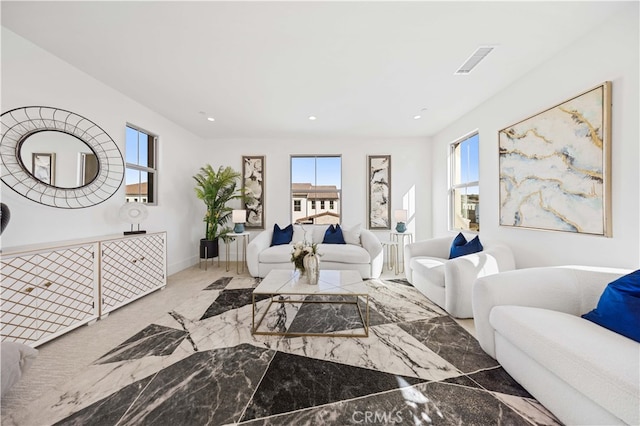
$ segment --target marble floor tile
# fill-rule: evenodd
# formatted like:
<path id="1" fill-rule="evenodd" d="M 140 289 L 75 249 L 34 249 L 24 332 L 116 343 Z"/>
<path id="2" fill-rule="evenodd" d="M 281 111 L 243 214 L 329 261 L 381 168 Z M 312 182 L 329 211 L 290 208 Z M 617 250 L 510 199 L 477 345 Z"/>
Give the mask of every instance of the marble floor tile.
<path id="1" fill-rule="evenodd" d="M 201 316 L 200 321 L 220 314 L 233 309 L 236 309 L 243 306 L 252 304 L 253 296 L 253 289 L 249 288 L 240 288 L 242 289 L 222 290 L 221 292 L 215 300 L 206 310 Z M 269 295 L 255 295 L 256 301 L 268 299 Z"/>
<path id="2" fill-rule="evenodd" d="M 370 280 L 366 282 L 370 289 L 370 302 L 373 308 L 390 322 L 398 323 L 432 318 L 448 314 L 424 297 L 418 290 L 411 286 L 399 285 L 378 280 Z"/>
<path id="3" fill-rule="evenodd" d="M 517 396 L 498 393 L 493 393 L 495 397 L 517 412 L 523 417 L 529 420 L 533 424 L 543 426 L 559 426 L 563 424 L 558 419 L 536 400 L 532 398 L 525 398 Z"/>
<path id="4" fill-rule="evenodd" d="M 233 279 L 233 277 L 229 276 L 225 277 L 222 277 L 218 279 L 206 287 L 204 290 L 224 290 Z"/>
<path id="5" fill-rule="evenodd" d="M 278 352 L 273 358 L 242 419 L 247 420 L 306 408 L 398 388 L 398 376 L 363 368 L 349 366 L 342 364 Z M 406 386 L 419 383 L 421 379 L 409 378 L 401 378 Z"/>
<path id="6" fill-rule="evenodd" d="M 155 355 L 161 356 L 172 354 L 175 350 L 188 335 L 185 331 L 153 324 L 152 324 L 109 352 L 95 362 L 99 364 L 133 359 L 137 359 Z"/>
<path id="7" fill-rule="evenodd" d="M 462 375 L 459 370 L 394 324 L 385 324 L 370 328 L 370 334 L 368 338 L 354 338 L 332 337 L 321 338 L 313 337 L 301 337 L 286 339 L 278 342 L 276 348 L 280 351 L 312 358 L 365 368 L 396 375 L 420 378 L 426 380 L 439 380 Z"/>
<path id="8" fill-rule="evenodd" d="M 441 316 L 429 319 L 398 324 L 401 328 L 462 371 L 466 373 L 497 366 L 497 362 L 482 350 L 477 340 L 466 331 L 449 316 Z"/>

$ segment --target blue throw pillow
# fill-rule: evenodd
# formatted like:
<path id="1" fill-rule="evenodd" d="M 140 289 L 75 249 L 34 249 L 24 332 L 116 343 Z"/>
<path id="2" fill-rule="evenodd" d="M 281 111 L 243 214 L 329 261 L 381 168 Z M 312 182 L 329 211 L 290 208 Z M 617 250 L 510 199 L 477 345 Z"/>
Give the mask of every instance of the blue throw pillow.
<path id="1" fill-rule="evenodd" d="M 282 229 L 276 224 L 274 224 L 273 234 L 272 239 L 271 246 L 279 245 L 288 244 L 292 241 L 293 233 L 293 225 L 291 224 L 286 227 Z"/>
<path id="2" fill-rule="evenodd" d="M 330 225 L 325 232 L 323 243 L 328 244 L 346 244 L 342 231 L 339 224 L 337 225 Z"/>
<path id="3" fill-rule="evenodd" d="M 640 343 L 640 269 L 622 277 L 608 284 L 601 296 L 595 309 L 581 316 L 599 325 L 636 341 Z"/>
<path id="4" fill-rule="evenodd" d="M 467 242 L 467 241 L 463 234 L 459 233 L 454 239 L 450 248 L 450 254 L 449 259 L 451 259 L 473 253 L 480 252 L 483 250 L 483 247 L 478 236 Z"/>

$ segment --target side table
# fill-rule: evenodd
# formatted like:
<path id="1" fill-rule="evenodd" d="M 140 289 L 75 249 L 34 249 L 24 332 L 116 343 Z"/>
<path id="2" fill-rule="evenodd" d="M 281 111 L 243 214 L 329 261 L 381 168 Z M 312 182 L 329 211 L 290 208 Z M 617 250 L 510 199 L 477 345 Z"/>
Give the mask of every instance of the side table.
<path id="1" fill-rule="evenodd" d="M 230 268 L 230 249 L 231 241 L 236 241 L 236 260 L 237 274 L 240 274 L 240 267 L 239 263 L 240 257 L 240 247 L 242 247 L 242 272 L 244 273 L 245 269 L 246 259 L 246 251 L 247 245 L 249 241 L 250 233 L 248 232 L 244 232 L 240 233 L 230 233 L 225 236 L 229 239 L 225 240 L 226 256 L 226 271 L 228 272 Z M 240 240 L 242 240 L 242 244 L 240 246 Z"/>
<path id="2" fill-rule="evenodd" d="M 387 266 L 389 270 L 395 270 L 395 275 L 399 274 L 398 249 L 398 243 L 393 241 L 381 241 L 387 260 Z"/>
<path id="3" fill-rule="evenodd" d="M 391 241 L 398 244 L 397 249 L 397 263 L 399 263 L 399 272 L 404 273 L 404 247 L 407 239 L 409 243 L 413 243 L 413 233 L 409 232 L 401 232 L 391 231 L 390 234 Z"/>

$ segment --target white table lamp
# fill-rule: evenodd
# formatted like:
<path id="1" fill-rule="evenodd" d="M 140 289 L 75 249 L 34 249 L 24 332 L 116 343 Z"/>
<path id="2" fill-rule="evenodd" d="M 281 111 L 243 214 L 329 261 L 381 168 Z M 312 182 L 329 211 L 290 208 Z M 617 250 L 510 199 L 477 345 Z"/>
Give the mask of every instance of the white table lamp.
<path id="1" fill-rule="evenodd" d="M 235 224 L 234 229 L 234 233 L 241 233 L 245 232 L 244 225 L 246 222 L 246 210 L 233 210 L 232 213 L 232 220 Z"/>
<path id="2" fill-rule="evenodd" d="M 403 209 L 399 209 L 401 210 L 395 210 L 394 215 L 395 219 L 397 223 L 396 230 L 397 232 L 402 233 L 406 231 L 406 223 L 408 215 L 408 211 Z"/>

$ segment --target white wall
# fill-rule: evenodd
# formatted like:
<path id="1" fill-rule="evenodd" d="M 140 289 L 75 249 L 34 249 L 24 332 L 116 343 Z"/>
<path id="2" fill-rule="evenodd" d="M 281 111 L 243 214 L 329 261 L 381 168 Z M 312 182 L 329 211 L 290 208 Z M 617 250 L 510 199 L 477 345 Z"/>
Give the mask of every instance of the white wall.
<path id="1" fill-rule="evenodd" d="M 221 165 L 230 166 L 241 172 L 242 155 L 266 155 L 266 187 L 266 227 L 271 230 L 275 222 L 284 227 L 291 222 L 290 185 L 290 155 L 327 154 L 342 155 L 342 224 L 346 227 L 360 223 L 366 228 L 367 220 L 367 155 L 391 155 L 392 210 L 403 208 L 403 203 L 408 203 L 404 208 L 410 207 L 410 219 L 407 225 L 408 229 L 418 235 L 431 235 L 430 214 L 431 209 L 429 192 L 431 187 L 429 166 L 430 146 L 427 139 L 344 139 L 269 140 L 241 139 L 210 141 L 210 158 L 216 158 L 211 164 L 216 168 Z M 389 231 L 374 231 L 381 240 L 389 240 Z M 225 150 L 224 147 L 241 147 Z M 257 233 L 252 230 L 252 236 Z"/>
<path id="2" fill-rule="evenodd" d="M 7 29 L 2 28 L 1 94 L 2 112 L 21 106 L 39 105 L 63 108 L 88 118 L 103 128 L 124 153 L 125 127 L 128 122 L 159 135 L 159 183 L 158 206 L 149 206 L 149 218 L 142 226 L 150 232 L 166 230 L 168 234 L 168 271 L 173 273 L 192 264 L 197 257 L 198 242 L 203 231 L 200 212 L 201 202 L 194 196 L 192 175 L 196 172 L 203 157 L 204 143 L 202 139 L 57 58 Z M 109 200 L 94 207 L 70 210 L 44 206 L 24 198 L 8 188 L 3 183 L 1 187 L 2 201 L 11 209 L 11 221 L 2 235 L 2 248 L 32 244 L 121 233 L 130 226 L 118 220 L 118 213 L 125 200 L 124 184 Z"/>
<path id="3" fill-rule="evenodd" d="M 448 145 L 455 139 L 475 129 L 480 131 L 480 154 L 481 238 L 501 239 L 514 249 L 518 268 L 548 265 L 579 264 L 637 268 L 640 263 L 639 161 L 639 90 L 639 57 L 638 2 L 629 3 L 626 11 L 614 17 L 603 25 L 477 108 L 433 137 L 433 229 L 436 236 L 450 233 L 447 229 L 447 210 L 438 206 L 447 198 L 447 183 Z M 499 130 L 607 81 L 612 81 L 612 182 L 613 238 L 600 237 L 567 233 L 519 229 L 499 226 L 498 137 Z"/>

